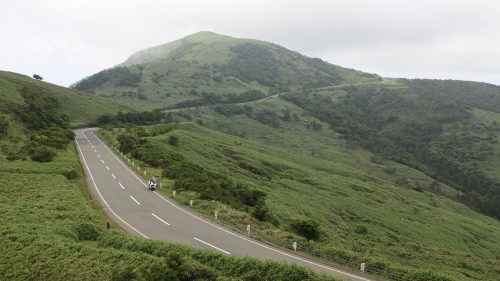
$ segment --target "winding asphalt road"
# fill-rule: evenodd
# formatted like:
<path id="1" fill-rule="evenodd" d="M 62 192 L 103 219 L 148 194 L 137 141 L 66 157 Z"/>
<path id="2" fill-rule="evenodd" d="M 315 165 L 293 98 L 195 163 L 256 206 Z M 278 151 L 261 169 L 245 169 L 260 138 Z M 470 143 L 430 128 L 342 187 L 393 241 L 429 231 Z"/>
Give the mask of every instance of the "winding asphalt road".
<path id="1" fill-rule="evenodd" d="M 373 280 L 331 267 L 296 255 L 291 251 L 275 248 L 228 229 L 196 214 L 166 197 L 157 191 L 152 192 L 147 189 L 146 183 L 103 143 L 94 134 L 95 128 L 76 130 L 76 144 L 82 164 L 85 170 L 87 182 L 94 196 L 100 203 L 105 212 L 118 226 L 127 231 L 145 238 L 185 244 L 199 248 L 211 249 L 227 255 L 244 256 L 294 263 L 336 276 L 358 281 L 369 281 Z"/>

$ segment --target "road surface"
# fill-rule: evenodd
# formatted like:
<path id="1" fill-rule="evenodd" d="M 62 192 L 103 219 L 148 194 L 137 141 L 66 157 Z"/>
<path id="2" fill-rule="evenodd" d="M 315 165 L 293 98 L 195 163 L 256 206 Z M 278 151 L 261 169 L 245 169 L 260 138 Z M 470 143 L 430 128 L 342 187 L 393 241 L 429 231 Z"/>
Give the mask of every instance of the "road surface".
<path id="1" fill-rule="evenodd" d="M 95 128 L 76 130 L 76 143 L 81 161 L 85 171 L 88 184 L 94 196 L 101 204 L 105 212 L 118 226 L 127 231 L 145 238 L 185 244 L 198 248 L 211 249 L 227 255 L 232 255 L 241 257 L 250 256 L 255 258 L 289 262 L 304 266 L 336 276 L 358 281 L 367 281 L 372 279 L 334 268 L 324 264 L 295 255 L 291 251 L 275 248 L 228 229 L 208 219 L 201 217 L 190 210 L 178 204 L 157 191 L 152 192 L 148 190 L 145 182 L 105 145 L 94 135 Z"/>

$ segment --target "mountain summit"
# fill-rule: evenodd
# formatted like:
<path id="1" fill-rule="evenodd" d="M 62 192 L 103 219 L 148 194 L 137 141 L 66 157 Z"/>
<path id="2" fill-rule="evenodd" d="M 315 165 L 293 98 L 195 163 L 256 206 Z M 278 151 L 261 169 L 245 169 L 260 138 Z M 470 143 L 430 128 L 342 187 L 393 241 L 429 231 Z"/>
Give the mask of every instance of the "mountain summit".
<path id="1" fill-rule="evenodd" d="M 170 107 L 174 106 L 207 104 L 214 100 L 228 102 L 241 100 L 240 96 L 251 91 L 255 98 L 296 89 L 307 89 L 372 80 L 380 80 L 379 76 L 337 66 L 316 58 L 310 58 L 272 43 L 250 39 L 240 39 L 209 32 L 199 32 L 172 42 L 137 52 L 132 55 L 122 64 L 90 76 L 75 84 L 74 88 L 103 96 L 111 97 L 123 103 L 136 105 L 146 109 Z"/>
<path id="2" fill-rule="evenodd" d="M 206 31 L 202 31 L 188 36 L 178 40 L 158 46 L 139 51 L 133 54 L 123 63 L 119 66 L 130 66 L 136 64 L 143 64 L 164 59 L 179 59 L 193 61 L 197 61 L 211 63 L 218 63 L 227 60 L 227 54 L 232 46 L 236 45 L 236 42 L 247 41 L 256 43 L 260 41 L 245 39 L 236 40 L 231 37 Z"/>

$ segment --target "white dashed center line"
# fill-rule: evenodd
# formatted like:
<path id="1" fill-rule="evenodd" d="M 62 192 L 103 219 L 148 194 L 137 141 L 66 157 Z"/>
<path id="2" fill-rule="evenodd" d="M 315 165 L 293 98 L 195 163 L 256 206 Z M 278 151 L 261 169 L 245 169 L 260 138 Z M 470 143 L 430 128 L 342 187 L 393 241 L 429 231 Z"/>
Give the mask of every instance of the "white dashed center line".
<path id="1" fill-rule="evenodd" d="M 165 224 L 169 226 L 170 226 L 170 224 L 159 217 L 153 213 L 152 212 L 152 216 L 153 216 Z"/>

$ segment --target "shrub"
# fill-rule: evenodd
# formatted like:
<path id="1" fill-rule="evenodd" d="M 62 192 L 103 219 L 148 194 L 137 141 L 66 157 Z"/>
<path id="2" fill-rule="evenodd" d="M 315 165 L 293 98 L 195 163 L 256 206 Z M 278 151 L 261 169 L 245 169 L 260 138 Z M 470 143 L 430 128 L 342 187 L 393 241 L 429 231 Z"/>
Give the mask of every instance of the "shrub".
<path id="1" fill-rule="evenodd" d="M 48 162 L 52 161 L 54 156 L 56 156 L 56 153 L 49 149 L 48 147 L 44 146 L 37 146 L 30 155 L 30 157 L 33 161 L 40 162 Z"/>
<path id="2" fill-rule="evenodd" d="M 77 235 L 79 240 L 89 240 L 96 241 L 98 238 L 100 234 L 98 227 L 95 224 L 86 222 L 81 222 L 76 225 L 76 227 Z"/>
<path id="3" fill-rule="evenodd" d="M 179 140 L 177 136 L 173 135 L 171 135 L 170 137 L 169 135 L 168 143 L 173 146 L 177 146 Z"/>
<path id="4" fill-rule="evenodd" d="M 358 226 L 356 227 L 354 232 L 358 234 L 366 235 L 368 233 L 368 229 L 364 226 Z"/>
<path id="5" fill-rule="evenodd" d="M 70 179 L 74 179 L 78 177 L 78 173 L 73 169 L 70 169 L 63 173 L 63 174 L 66 178 L 70 180 Z"/>
<path id="6" fill-rule="evenodd" d="M 290 224 L 291 228 L 299 235 L 303 236 L 304 237 L 309 241 L 310 240 L 315 240 L 319 239 L 319 223 L 315 221 L 311 220 L 296 220 Z"/>

